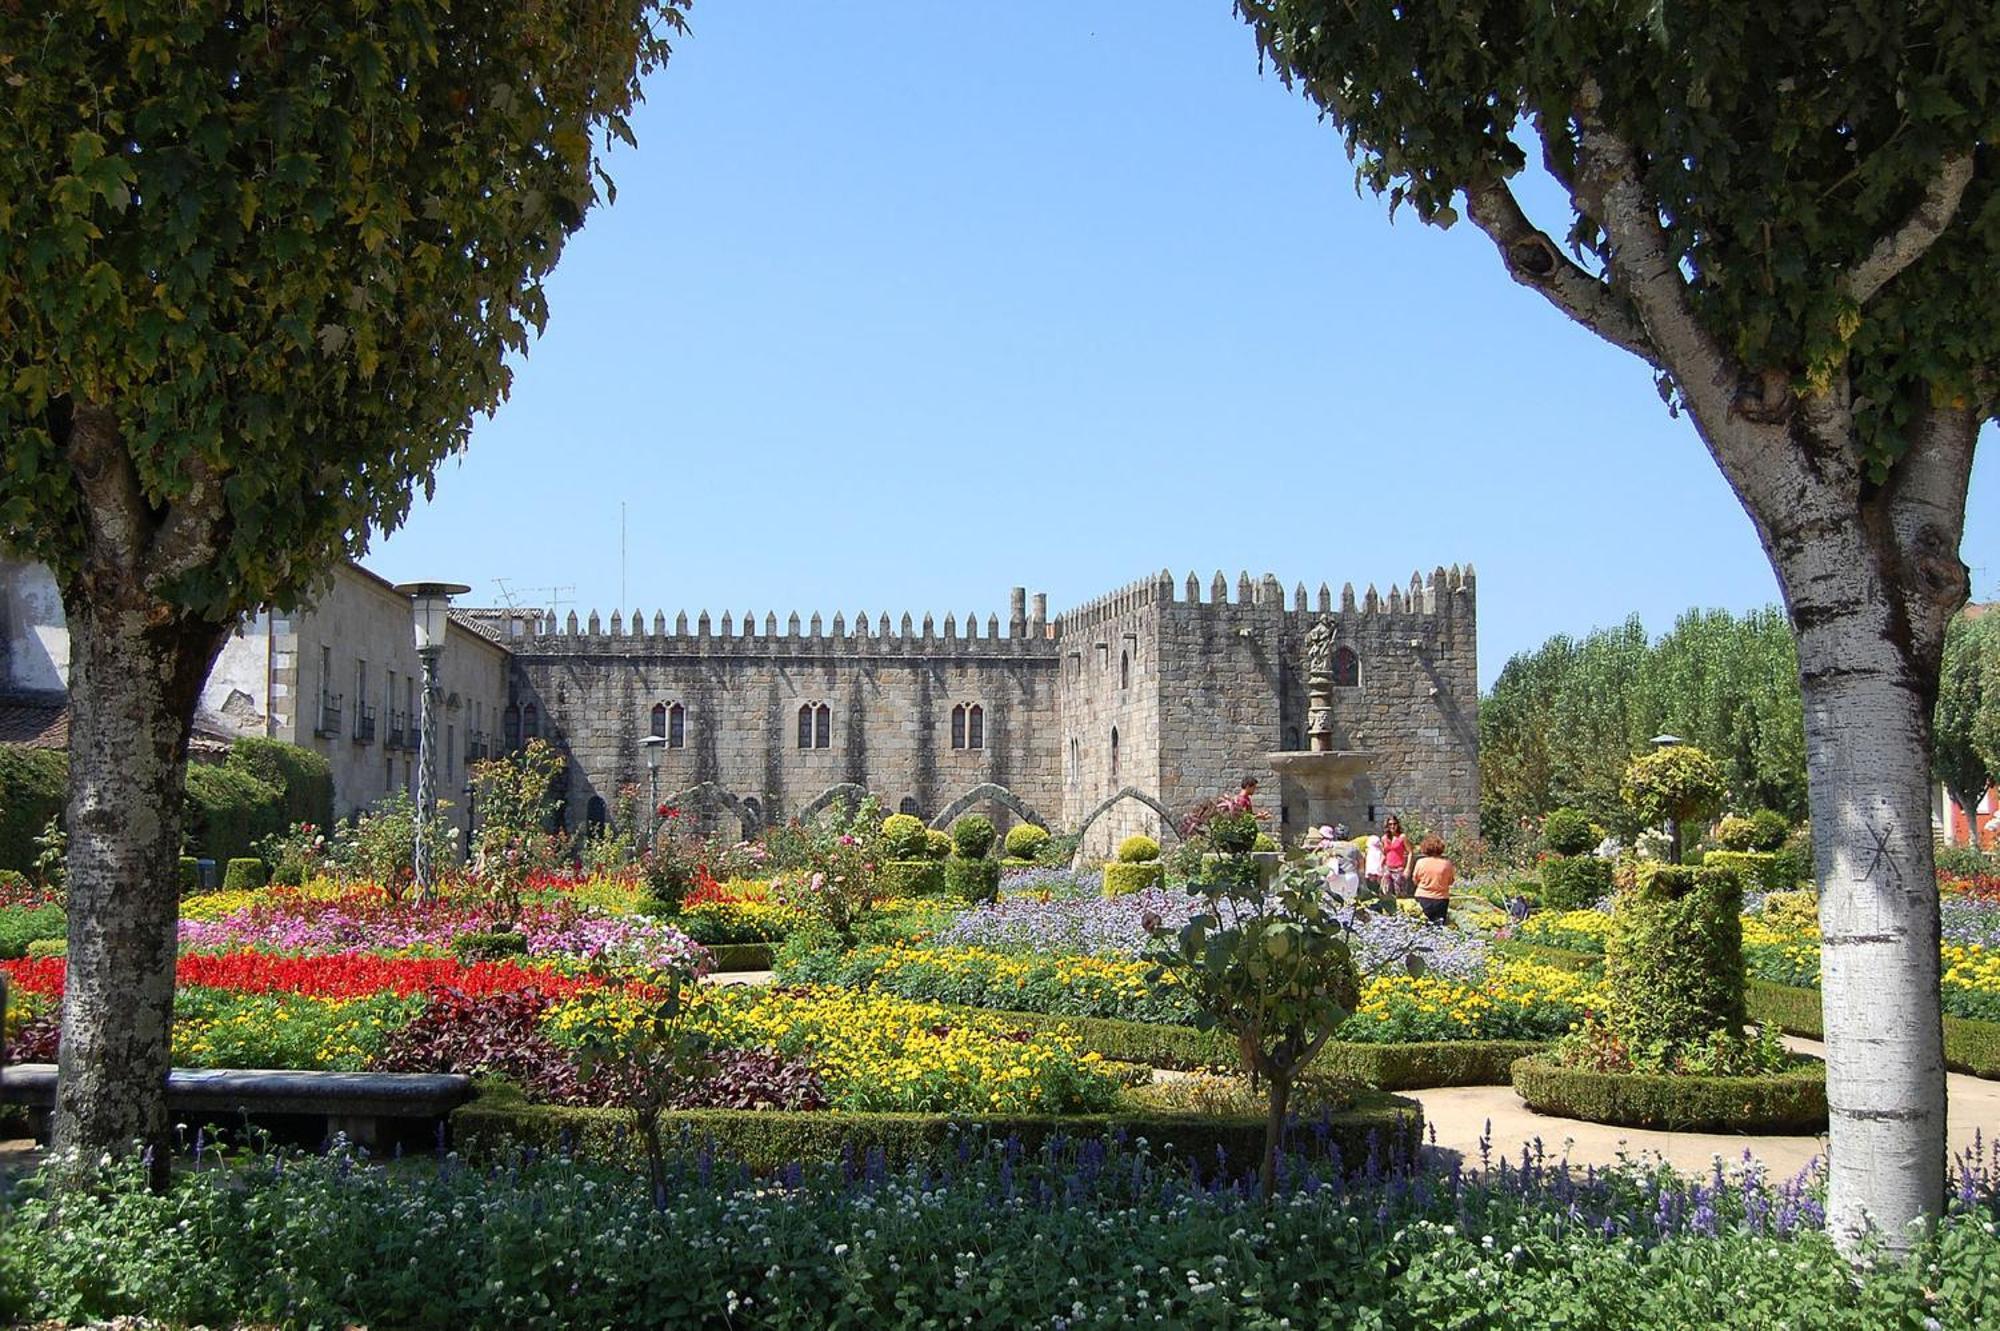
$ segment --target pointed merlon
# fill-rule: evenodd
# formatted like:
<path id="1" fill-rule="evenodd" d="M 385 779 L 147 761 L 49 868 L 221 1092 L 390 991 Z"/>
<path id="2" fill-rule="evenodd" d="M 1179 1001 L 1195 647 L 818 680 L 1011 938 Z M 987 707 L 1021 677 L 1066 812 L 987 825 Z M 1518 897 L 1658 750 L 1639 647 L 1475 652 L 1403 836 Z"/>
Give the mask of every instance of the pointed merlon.
<path id="1" fill-rule="evenodd" d="M 921 627 L 922 636 L 927 640 L 932 639 L 936 636 L 935 623 L 931 612 L 926 612 L 923 617 Z"/>
<path id="2" fill-rule="evenodd" d="M 1341 599 L 1341 613 L 1346 614 L 1353 614 L 1357 608 L 1356 593 L 1353 585 L 1350 581 L 1343 584 Z"/>
<path id="3" fill-rule="evenodd" d="M 719 628 L 720 636 L 726 639 L 734 637 L 732 613 L 725 610 L 722 614 Z"/>
<path id="4" fill-rule="evenodd" d="M 946 640 L 957 640 L 957 620 L 955 614 L 947 612 L 944 620 L 943 631 Z"/>
<path id="5" fill-rule="evenodd" d="M 794 611 L 789 614 L 786 631 L 788 637 L 797 638 L 801 633 L 801 619 L 798 612 Z"/>
<path id="6" fill-rule="evenodd" d="M 1157 601 L 1163 603 L 1169 603 L 1174 600 L 1175 592 L 1175 585 L 1172 573 L 1169 568 L 1163 568 L 1158 576 L 1155 586 L 1155 596 Z"/>
<path id="7" fill-rule="evenodd" d="M 677 612 L 675 624 L 675 634 L 679 636 L 686 636 L 689 631 L 688 613 L 682 610 Z"/>
<path id="8" fill-rule="evenodd" d="M 642 638 L 645 634 L 643 613 L 635 608 L 629 621 L 631 635 Z"/>
<path id="9" fill-rule="evenodd" d="M 575 636 L 578 634 L 578 614 L 573 610 L 568 613 L 566 629 L 568 635 Z"/>
<path id="10" fill-rule="evenodd" d="M 1388 611 L 1391 615 L 1401 615 L 1406 605 L 1400 588 L 1393 584 L 1389 590 L 1387 603 Z"/>
<path id="11" fill-rule="evenodd" d="M 899 636 L 906 641 L 914 636 L 914 626 L 912 615 L 907 611 L 902 614 L 899 626 Z"/>
<path id="12" fill-rule="evenodd" d="M 655 610 L 652 621 L 652 635 L 657 636 L 664 636 L 665 628 L 665 623 L 663 611 Z"/>
<path id="13" fill-rule="evenodd" d="M 1308 594 L 1303 582 L 1297 582 L 1295 586 L 1293 598 L 1293 608 L 1295 612 L 1305 613 L 1308 609 Z"/>
<path id="14" fill-rule="evenodd" d="M 836 611 L 831 622 L 832 636 L 837 639 L 844 639 L 846 635 L 846 621 L 842 612 Z"/>
<path id="15" fill-rule="evenodd" d="M 1185 581 L 1185 601 L 1190 604 L 1198 604 L 1201 599 L 1200 585 L 1198 577 L 1194 572 L 1190 571 Z"/>
<path id="16" fill-rule="evenodd" d="M 1214 574 L 1210 584 L 1210 602 L 1214 604 L 1226 603 L 1227 599 L 1228 587 L 1226 577 L 1222 571 L 1218 569 Z"/>
<path id="17" fill-rule="evenodd" d="M 879 638 L 887 639 L 891 633 L 890 621 L 887 612 L 879 612 L 877 626 L 877 634 Z"/>
<path id="18" fill-rule="evenodd" d="M 864 638 L 869 636 L 869 621 L 865 610 L 856 614 L 854 622 L 854 633 L 857 638 Z"/>
<path id="19" fill-rule="evenodd" d="M 986 635 L 988 639 L 997 639 L 999 635 L 999 622 L 996 614 L 989 614 L 986 627 Z"/>
<path id="20" fill-rule="evenodd" d="M 1252 583 L 1246 571 L 1240 571 L 1237 583 L 1237 604 L 1244 605 L 1253 603 L 1254 596 Z"/>
<path id="21" fill-rule="evenodd" d="M 1331 612 L 1333 608 L 1332 594 L 1327 583 L 1323 581 L 1318 588 L 1316 602 L 1316 610 L 1322 614 Z"/>
<path id="22" fill-rule="evenodd" d="M 978 639 L 978 621 L 976 612 L 968 612 L 965 622 L 967 640 L 974 640 Z"/>
<path id="23" fill-rule="evenodd" d="M 823 622 L 820 614 L 815 611 L 811 616 L 809 624 L 810 637 L 818 638 L 823 636 Z"/>
<path id="24" fill-rule="evenodd" d="M 778 626 L 775 613 L 767 611 L 764 620 L 764 637 L 769 638 L 776 638 L 778 634 Z"/>
<path id="25" fill-rule="evenodd" d="M 590 636 L 601 636 L 602 630 L 599 614 L 594 608 L 590 613 L 588 621 L 588 632 Z"/>
<path id="26" fill-rule="evenodd" d="M 609 619 L 609 634 L 613 637 L 622 636 L 622 626 L 623 622 L 621 613 L 615 608 Z"/>
<path id="27" fill-rule="evenodd" d="M 1380 600 L 1375 586 L 1371 583 L 1367 588 L 1362 604 L 1363 613 L 1376 613 L 1380 607 Z"/>

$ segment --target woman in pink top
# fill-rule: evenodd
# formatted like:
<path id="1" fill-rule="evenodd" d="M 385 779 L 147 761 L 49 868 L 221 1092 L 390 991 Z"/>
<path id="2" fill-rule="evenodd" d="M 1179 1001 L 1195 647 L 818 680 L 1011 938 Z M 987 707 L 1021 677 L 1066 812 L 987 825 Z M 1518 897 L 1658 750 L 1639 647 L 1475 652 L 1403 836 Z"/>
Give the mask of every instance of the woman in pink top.
<path id="1" fill-rule="evenodd" d="M 1382 856 L 1382 891 L 1385 896 L 1398 897 L 1407 895 L 1409 858 L 1410 848 L 1399 819 L 1392 814 L 1385 820 L 1380 840 Z"/>

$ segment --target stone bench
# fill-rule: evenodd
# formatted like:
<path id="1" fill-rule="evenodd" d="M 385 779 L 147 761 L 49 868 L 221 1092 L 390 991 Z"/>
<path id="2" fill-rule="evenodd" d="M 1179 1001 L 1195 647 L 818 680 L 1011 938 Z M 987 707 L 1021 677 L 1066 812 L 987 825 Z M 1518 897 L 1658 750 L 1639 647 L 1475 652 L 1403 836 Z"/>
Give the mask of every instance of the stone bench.
<path id="1" fill-rule="evenodd" d="M 343 1133 L 353 1142 L 374 1145 L 382 1120 L 441 1120 L 471 1096 L 471 1078 L 460 1074 L 444 1074 L 236 1069 L 175 1069 L 168 1074 L 167 1103 L 172 1119 L 191 1123 L 230 1122 L 269 1116 L 324 1117 L 328 1135 Z M 34 1119 L 37 1137 L 46 1138 L 46 1119 L 55 1106 L 57 1071 L 55 1064 L 27 1063 L 0 1067 L 0 1103 L 26 1107 Z"/>

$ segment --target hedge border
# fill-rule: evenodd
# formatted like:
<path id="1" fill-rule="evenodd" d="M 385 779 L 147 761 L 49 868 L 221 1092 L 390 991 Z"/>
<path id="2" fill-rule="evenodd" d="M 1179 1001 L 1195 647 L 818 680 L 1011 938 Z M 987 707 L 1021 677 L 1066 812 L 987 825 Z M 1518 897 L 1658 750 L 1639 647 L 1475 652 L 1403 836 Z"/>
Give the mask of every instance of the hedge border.
<path id="1" fill-rule="evenodd" d="M 1031 1150 L 1050 1138 L 1143 1137 L 1155 1151 L 1170 1151 L 1207 1169 L 1223 1158 L 1237 1170 L 1252 1168 L 1261 1158 L 1265 1125 L 1262 1116 L 1215 1116 L 1137 1112 L 1056 1116 L 954 1116 L 938 1114 L 696 1110 L 664 1113 L 661 1126 L 667 1137 L 761 1171 L 793 1164 L 834 1163 L 878 1152 L 891 1167 L 953 1149 L 967 1130 L 992 1140 L 1015 1139 Z M 450 1114 L 453 1148 L 474 1162 L 504 1159 L 521 1147 L 582 1158 L 636 1163 L 641 1151 L 623 1110 L 530 1104 L 512 1084 L 480 1082 L 473 1099 Z M 1423 1139 L 1423 1111 L 1417 1102 L 1380 1092 L 1360 1091 L 1352 1107 L 1342 1113 L 1300 1123 L 1288 1142 L 1291 1148 L 1355 1163 L 1413 1159 Z"/>
<path id="2" fill-rule="evenodd" d="M 1311 1067 L 1313 1074 L 1351 1081 L 1385 1092 L 1467 1085 L 1507 1085 L 1510 1066 L 1522 1057 L 1547 1050 L 1546 1041 L 1453 1041 L 1391 1044 L 1329 1042 Z M 1085 1050 L 1108 1060 L 1176 1070 L 1241 1071 L 1241 1057 L 1233 1041 L 1218 1031 L 1154 1023 L 991 1009 L 980 1010 L 1032 1033 L 1068 1034 Z"/>
<path id="3" fill-rule="evenodd" d="M 774 952 L 780 943 L 769 941 L 705 945 L 712 958 L 712 973 L 756 971 L 768 971 L 772 969 Z"/>
<path id="4" fill-rule="evenodd" d="M 1758 1134 L 1823 1133 L 1828 1125 L 1824 1064 L 1801 1056 L 1794 1067 L 1777 1074 L 1735 1077 L 1675 1076 L 1607 1072 L 1559 1066 L 1544 1056 L 1520 1058 L 1511 1069 L 1514 1090 L 1531 1109 L 1544 1114 L 1633 1128 L 1685 1132 L 1734 1132 Z"/>

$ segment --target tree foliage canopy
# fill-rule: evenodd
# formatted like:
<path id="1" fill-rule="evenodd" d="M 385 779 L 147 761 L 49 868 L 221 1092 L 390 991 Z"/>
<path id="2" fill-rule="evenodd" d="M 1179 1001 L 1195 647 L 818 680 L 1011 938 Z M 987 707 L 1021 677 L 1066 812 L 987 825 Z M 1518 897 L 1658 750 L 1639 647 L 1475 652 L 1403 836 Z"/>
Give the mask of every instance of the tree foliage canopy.
<path id="1" fill-rule="evenodd" d="M 644 73 L 665 58 L 685 0 L 532 0 L 496 5 L 370 0 L 316 6 L 140 0 L 53 4 L 0 4 L 0 536 L 72 580 L 92 530 L 84 480 L 113 484 L 142 515 L 130 544 L 160 598 L 218 622 L 259 603 L 294 604 L 332 562 L 403 519 L 413 491 L 507 392 L 506 355 L 523 351 L 548 314 L 541 281 L 607 182 L 599 158 L 612 139 L 631 140 L 626 118 Z M 108 413 L 123 450 L 81 460 L 70 438 L 85 411 Z"/>
<path id="2" fill-rule="evenodd" d="M 1576 210 L 1561 247 L 1527 219 L 1508 184 L 1533 152 L 1573 199 L 1593 200 L 1609 187 L 1580 150 L 1586 122 L 1634 150 L 1637 178 L 1656 211 L 1697 321 L 1748 377 L 1823 389 L 1844 368 L 1852 378 L 1856 432 L 1878 476 L 1904 451 L 1915 408 L 1934 395 L 1984 398 L 2000 356 L 2000 196 L 1991 170 L 1974 171 L 1975 154 L 2000 131 L 2000 8 L 1982 0 L 1810 0 L 1804 2 L 1628 0 L 1556 5 L 1518 0 L 1237 0 L 1266 57 L 1287 82 L 1301 86 L 1343 133 L 1364 184 L 1440 226 L 1455 223 L 1460 192 L 1518 280 L 1537 287 L 1581 322 L 1653 363 L 1669 396 L 1681 390 L 1624 289 L 1603 279 L 1612 255 L 1600 218 Z"/>
<path id="3" fill-rule="evenodd" d="M 1796 821 L 1806 817 L 1805 745 L 1796 653 L 1789 628 L 1778 611 L 1769 608 L 1739 617 L 1724 611 L 1688 611 L 1655 644 L 1636 618 L 1576 640 L 1563 634 L 1509 660 L 1480 706 L 1482 829 L 1490 839 L 1509 842 L 1520 825 L 1569 804 L 1627 837 L 1637 830 L 1619 795 L 1625 764 L 1657 734 L 1672 732 L 1716 756 L 1727 773 L 1730 805 L 1740 810 L 1774 808 Z"/>
<path id="4" fill-rule="evenodd" d="M 1989 609 L 1985 614 L 1965 614 L 1954 619 L 1947 632 L 1934 730 L 1934 770 L 1970 817 L 1975 812 L 1986 789 L 2000 779 L 2000 614 Z"/>

